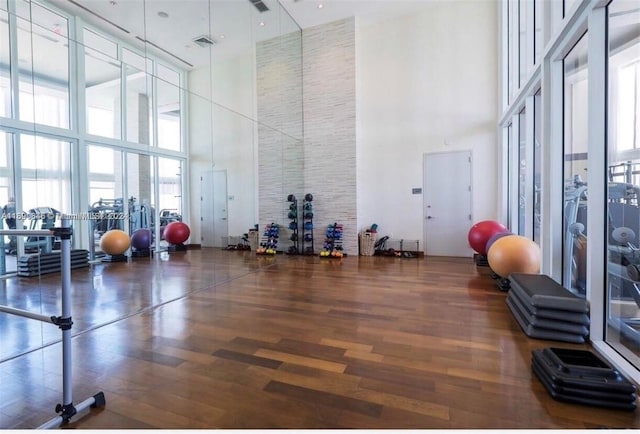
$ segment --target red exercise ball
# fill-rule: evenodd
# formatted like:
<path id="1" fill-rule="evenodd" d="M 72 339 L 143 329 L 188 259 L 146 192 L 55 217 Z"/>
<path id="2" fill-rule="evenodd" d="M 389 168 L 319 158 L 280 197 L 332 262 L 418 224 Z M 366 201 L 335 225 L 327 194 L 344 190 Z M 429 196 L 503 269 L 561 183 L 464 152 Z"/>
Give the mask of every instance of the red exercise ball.
<path id="1" fill-rule="evenodd" d="M 489 239 L 497 233 L 508 232 L 508 228 L 496 221 L 492 220 L 484 220 L 486 221 L 481 221 L 473 225 L 470 229 L 468 235 L 468 242 L 471 248 L 479 254 L 483 255 L 487 254 L 486 246 Z"/>
<path id="2" fill-rule="evenodd" d="M 487 257 L 490 268 L 497 274 L 504 278 L 508 278 L 513 273 L 537 274 L 540 270 L 541 255 L 539 246 L 534 242 L 523 236 L 517 235 L 509 235 L 501 238 L 495 241 L 489 251 Z"/>
<path id="3" fill-rule="evenodd" d="M 171 222 L 165 226 L 163 233 L 164 239 L 171 244 L 177 245 L 182 243 L 188 239 L 190 235 L 190 231 L 189 226 L 182 222 Z"/>

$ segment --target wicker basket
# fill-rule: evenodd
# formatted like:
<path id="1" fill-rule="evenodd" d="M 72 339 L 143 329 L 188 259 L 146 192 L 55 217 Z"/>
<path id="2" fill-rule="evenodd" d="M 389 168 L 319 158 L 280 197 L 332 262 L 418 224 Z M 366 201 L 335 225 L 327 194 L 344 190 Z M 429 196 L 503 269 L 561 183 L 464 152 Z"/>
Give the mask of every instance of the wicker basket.
<path id="1" fill-rule="evenodd" d="M 359 249 L 360 255 L 365 256 L 373 256 L 375 252 L 376 233 L 368 232 L 359 232 Z"/>

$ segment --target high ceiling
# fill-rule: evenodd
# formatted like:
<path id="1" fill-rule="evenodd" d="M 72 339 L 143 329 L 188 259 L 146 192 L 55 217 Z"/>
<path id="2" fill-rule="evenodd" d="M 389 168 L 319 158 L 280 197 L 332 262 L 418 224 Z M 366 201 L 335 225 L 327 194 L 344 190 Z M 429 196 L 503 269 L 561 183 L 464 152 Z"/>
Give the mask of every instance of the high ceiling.
<path id="1" fill-rule="evenodd" d="M 249 0 L 49 0 L 56 6 L 82 18 L 86 21 L 139 47 L 144 47 L 169 59 L 182 68 L 191 69 L 200 65 L 209 64 L 212 60 L 225 58 L 241 51 L 252 50 L 256 42 L 294 31 L 305 28 L 353 16 L 357 17 L 360 22 L 369 23 L 409 13 L 427 7 L 429 3 L 442 0 L 283 0 L 261 0 L 270 10 L 260 13 Z M 211 47 L 201 47 L 192 41 L 199 36 L 210 36 L 216 43 Z"/>

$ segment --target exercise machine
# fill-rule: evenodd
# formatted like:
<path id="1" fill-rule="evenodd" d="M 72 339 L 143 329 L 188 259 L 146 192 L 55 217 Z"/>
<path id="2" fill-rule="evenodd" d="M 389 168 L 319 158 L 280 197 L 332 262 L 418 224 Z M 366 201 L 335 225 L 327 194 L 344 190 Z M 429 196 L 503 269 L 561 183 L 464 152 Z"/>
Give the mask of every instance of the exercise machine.
<path id="1" fill-rule="evenodd" d="M 57 404 L 55 408 L 56 416 L 38 427 L 38 429 L 54 428 L 68 424 L 81 412 L 86 409 L 104 406 L 106 402 L 104 395 L 101 391 L 77 404 L 73 404 L 72 387 L 72 360 L 71 331 L 73 323 L 71 313 L 71 238 L 73 233 L 69 219 L 62 217 L 62 226 L 43 230 L 0 230 L 0 235 L 19 236 L 59 239 L 61 243 L 61 305 L 62 311 L 60 316 L 49 316 L 7 306 L 0 305 L 0 312 L 48 323 L 58 326 L 62 332 L 62 352 L 63 396 L 62 403 Z"/>

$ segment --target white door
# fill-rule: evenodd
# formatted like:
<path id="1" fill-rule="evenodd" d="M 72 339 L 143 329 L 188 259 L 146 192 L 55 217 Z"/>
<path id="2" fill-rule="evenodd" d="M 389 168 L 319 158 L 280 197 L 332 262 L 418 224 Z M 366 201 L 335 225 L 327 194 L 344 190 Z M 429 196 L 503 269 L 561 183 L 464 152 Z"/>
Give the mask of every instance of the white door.
<path id="1" fill-rule="evenodd" d="M 201 178 L 201 221 L 202 247 L 227 247 L 226 240 L 228 236 L 227 191 L 227 177 L 226 170 L 204 172 Z"/>
<path id="2" fill-rule="evenodd" d="M 474 251 L 469 247 L 467 235 L 472 223 L 472 205 L 471 176 L 472 160 L 470 151 L 425 154 L 423 161 L 423 182 L 425 255 L 436 256 L 472 257 Z"/>

